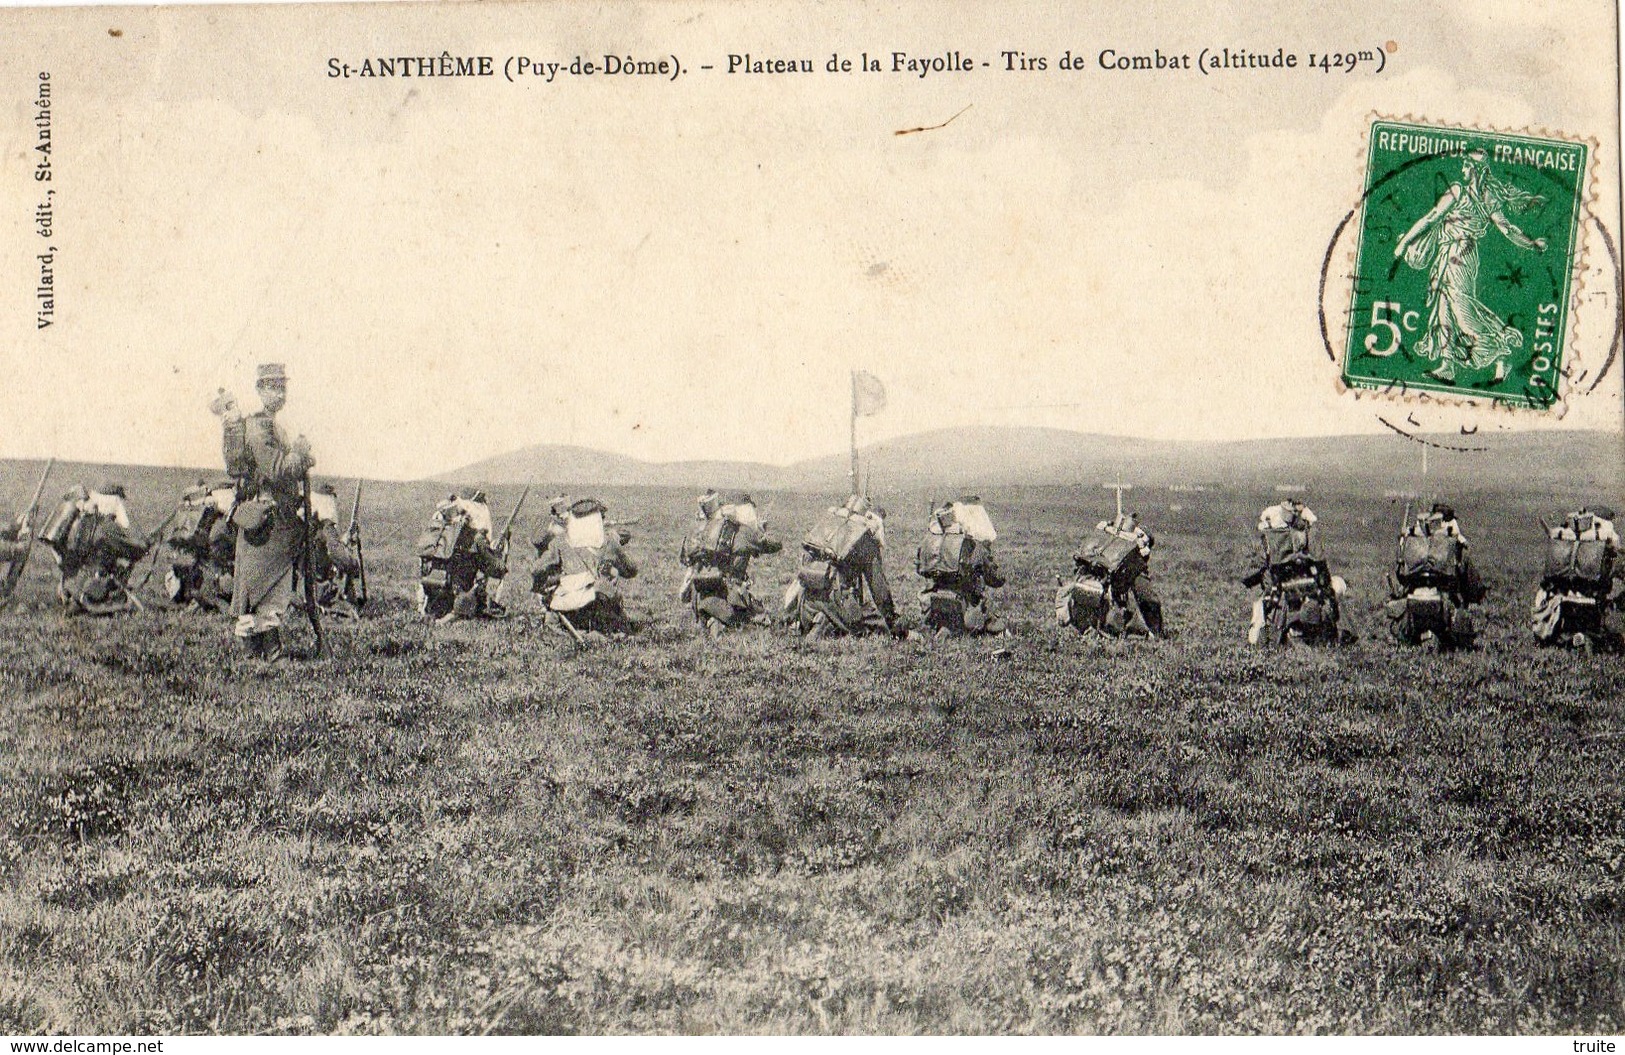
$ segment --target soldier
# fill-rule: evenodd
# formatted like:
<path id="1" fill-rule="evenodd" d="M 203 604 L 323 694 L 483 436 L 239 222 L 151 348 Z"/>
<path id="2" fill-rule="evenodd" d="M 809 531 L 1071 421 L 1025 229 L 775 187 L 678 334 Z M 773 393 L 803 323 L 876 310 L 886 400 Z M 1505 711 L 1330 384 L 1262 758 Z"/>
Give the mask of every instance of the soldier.
<path id="1" fill-rule="evenodd" d="M 550 624 L 561 626 L 580 643 L 582 633 L 599 633 L 621 636 L 636 628 L 625 612 L 620 581 L 635 578 L 640 570 L 623 548 L 632 539 L 629 531 L 606 522 L 607 506 L 593 498 L 573 501 L 562 497 L 554 502 L 548 527 L 534 542 L 539 557 L 532 571 L 533 590 L 547 609 Z"/>
<path id="2" fill-rule="evenodd" d="M 992 547 L 998 536 L 979 496 L 969 495 L 943 502 L 932 510 L 927 522 L 927 533 L 916 553 L 916 572 L 930 582 L 920 595 L 921 623 L 940 637 L 958 633 L 997 635 L 1007 632 L 1005 621 L 993 613 L 988 590 L 1003 587 L 1005 582 L 994 559 Z"/>
<path id="3" fill-rule="evenodd" d="M 1618 644 L 1618 612 L 1620 598 L 1613 597 L 1614 569 L 1620 543 L 1611 507 L 1591 504 L 1567 515 L 1562 522 L 1547 529 L 1551 541 L 1547 564 L 1532 608 L 1531 627 L 1538 642 L 1550 644 L 1569 634 L 1577 645 L 1588 638 Z"/>
<path id="4" fill-rule="evenodd" d="M 185 492 L 171 517 L 166 542 L 173 555 L 164 577 L 165 593 L 171 602 L 221 610 L 230 602 L 236 530 L 230 518 L 236 499 L 235 482 L 222 483 L 199 479 L 196 485 Z"/>
<path id="5" fill-rule="evenodd" d="M 1318 518 L 1302 499 L 1291 497 L 1262 510 L 1257 525 L 1261 554 L 1261 566 L 1242 581 L 1249 586 L 1265 586 L 1265 591 L 1254 603 L 1248 637 L 1250 644 L 1257 644 L 1261 638 L 1267 619 L 1265 595 L 1269 589 L 1268 580 L 1276 567 L 1298 562 L 1309 569 L 1322 593 L 1331 598 L 1332 621 L 1336 623 L 1338 603 L 1341 593 L 1341 580 L 1331 576 L 1321 554 Z M 1292 551 L 1271 551 L 1271 539 L 1284 546 L 1289 540 Z"/>
<path id="6" fill-rule="evenodd" d="M 853 496 L 847 503 L 847 508 L 852 515 L 863 517 L 880 546 L 858 567 L 857 571 L 884 620 L 889 632 L 899 636 L 905 632 L 899 618 L 883 564 L 886 513 L 884 508 L 872 505 L 866 497 Z"/>
<path id="7" fill-rule="evenodd" d="M 51 549 L 61 571 L 57 595 L 69 610 L 105 616 L 140 606 L 140 602 L 129 592 L 128 577 L 149 546 L 133 528 L 125 502 L 125 490 L 120 483 L 107 482 L 98 491 L 78 487 L 64 495 L 63 501 L 41 529 L 39 539 Z"/>
<path id="8" fill-rule="evenodd" d="M 1154 536 L 1140 524 L 1137 512 L 1128 511 L 1098 523 L 1095 529 L 1135 543 L 1142 563 L 1124 563 L 1125 581 L 1113 583 L 1114 592 L 1121 598 L 1132 592 L 1148 634 L 1154 637 L 1163 637 L 1164 627 L 1160 599 L 1151 580 L 1148 561 L 1155 542 Z"/>
<path id="9" fill-rule="evenodd" d="M 359 616 L 351 599 L 354 593 L 353 580 L 360 572 L 360 565 L 350 545 L 341 535 L 338 525 L 338 496 L 335 485 L 325 483 L 312 490 L 311 507 L 316 527 L 312 537 L 314 547 L 312 564 L 317 580 L 317 598 L 324 611 L 330 610 L 350 618 Z"/>
<path id="10" fill-rule="evenodd" d="M 803 541 L 803 564 L 784 597 L 784 620 L 799 626 L 804 635 L 827 625 L 842 633 L 854 633 L 869 629 L 884 630 L 900 638 L 908 633 L 899 620 L 883 564 L 885 511 L 871 506 L 866 498 L 854 494 L 841 506 L 831 508 Z"/>
<path id="11" fill-rule="evenodd" d="M 427 530 L 419 539 L 421 574 L 420 610 L 440 622 L 506 614 L 504 608 L 488 595 L 488 582 L 505 578 L 507 567 L 505 553 L 492 539 L 492 516 L 486 492 L 477 489 L 465 497 L 454 493 L 438 505 Z"/>
<path id="12" fill-rule="evenodd" d="M 232 518 L 238 529 L 234 560 L 234 577 L 231 610 L 236 619 L 234 634 L 245 654 L 272 661 L 283 656 L 282 618 L 291 601 L 295 562 L 301 554 L 306 530 L 302 517 L 304 479 L 315 463 L 307 440 L 301 435 L 290 440 L 274 417 L 286 403 L 287 376 L 283 364 L 269 363 L 258 366 L 255 387 L 263 408 L 244 418 L 234 399 L 222 390 L 209 408 L 222 419 L 226 470 L 237 481 L 237 502 Z"/>
<path id="13" fill-rule="evenodd" d="M 531 541 L 538 559 L 532 568 L 532 592 L 538 595 L 544 606 L 557 588 L 562 572 L 562 562 L 554 548 L 562 545 L 561 540 L 565 533 L 565 520 L 573 500 L 569 495 L 558 495 L 551 501 L 542 529 Z"/>
<path id="14" fill-rule="evenodd" d="M 764 620 L 761 606 L 752 593 L 749 566 L 753 557 L 780 552 L 783 544 L 766 532 L 750 495 L 740 491 L 720 494 L 712 489 L 699 498 L 700 521 L 694 534 L 685 540 L 678 558 L 688 571 L 679 599 L 690 604 L 696 618 L 713 637 L 726 627 Z"/>
<path id="15" fill-rule="evenodd" d="M 1456 539 L 1460 549 L 1459 568 L 1453 588 L 1453 600 L 1460 606 L 1482 603 L 1485 593 L 1480 576 L 1470 558 L 1468 541 L 1462 531 L 1454 509 L 1446 501 L 1433 502 L 1428 512 L 1419 513 L 1405 531 L 1406 536 L 1425 538 L 1440 536 Z M 1394 595 L 1399 597 L 1404 595 L 1402 589 Z"/>

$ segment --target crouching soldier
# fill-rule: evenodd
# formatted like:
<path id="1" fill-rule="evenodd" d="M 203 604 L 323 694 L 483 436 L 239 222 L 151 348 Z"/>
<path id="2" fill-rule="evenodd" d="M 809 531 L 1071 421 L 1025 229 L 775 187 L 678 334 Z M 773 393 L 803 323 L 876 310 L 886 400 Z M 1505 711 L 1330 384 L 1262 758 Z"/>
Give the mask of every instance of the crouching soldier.
<path id="1" fill-rule="evenodd" d="M 1298 641 L 1338 644 L 1349 638 L 1339 627 L 1345 583 L 1341 577 L 1332 575 L 1324 558 L 1318 518 L 1301 499 L 1291 498 L 1262 510 L 1257 526 L 1261 566 L 1242 580 L 1245 585 L 1261 588 L 1253 607 L 1248 640 L 1256 645 L 1268 635 L 1271 644 L 1283 645 Z"/>
<path id="2" fill-rule="evenodd" d="M 547 624 L 561 629 L 580 645 L 592 634 L 620 637 L 637 629 L 625 611 L 621 581 L 636 578 L 639 568 L 623 549 L 631 541 L 631 533 L 606 521 L 607 506 L 591 498 L 570 502 L 564 499 L 554 503 L 553 523 L 536 542 L 539 558 L 533 569 L 533 590 L 547 610 Z"/>
<path id="3" fill-rule="evenodd" d="M 940 637 L 952 634 L 1004 634 L 1006 621 L 992 614 L 988 590 L 1002 587 L 1005 582 L 994 561 L 992 545 L 998 536 L 979 497 L 967 496 L 940 504 L 932 512 L 927 523 L 927 533 L 916 553 L 916 572 L 930 582 L 920 595 L 921 622 Z"/>
<path id="4" fill-rule="evenodd" d="M 269 363 L 258 366 L 255 388 L 263 409 L 244 417 L 232 396 L 222 391 L 209 408 L 222 419 L 226 471 L 236 480 L 237 501 L 231 517 L 237 529 L 231 610 L 235 618 L 234 635 L 247 656 L 274 661 L 283 656 L 282 619 L 291 604 L 295 562 L 302 556 L 306 535 L 303 513 L 304 480 L 315 462 L 304 436 L 290 438 L 274 417 L 287 402 L 287 376 L 281 363 Z"/>
<path id="5" fill-rule="evenodd" d="M 68 493 L 42 527 L 38 539 L 51 549 L 59 570 L 58 598 L 69 613 L 108 615 L 143 607 L 128 587 L 131 572 L 149 548 L 147 542 L 133 529 L 125 502 L 125 489 L 118 483 L 107 483 L 97 492 L 78 487 Z"/>
<path id="6" fill-rule="evenodd" d="M 1611 507 L 1588 506 L 1567 515 L 1561 523 L 1548 527 L 1548 552 L 1531 614 L 1531 630 L 1540 645 L 1564 644 L 1579 648 L 1619 649 L 1623 643 L 1619 613 L 1623 597 L 1613 595 L 1619 540 Z"/>
<path id="7" fill-rule="evenodd" d="M 684 541 L 679 559 L 688 572 L 679 598 L 690 606 L 697 622 L 715 637 L 725 628 L 766 621 L 762 606 L 753 594 L 749 566 L 753 557 L 781 552 L 782 544 L 766 532 L 751 496 L 743 492 L 718 493 L 712 490 L 699 499 L 700 521 L 696 531 Z"/>
<path id="8" fill-rule="evenodd" d="M 884 511 L 872 508 L 867 499 L 854 494 L 842 506 L 832 507 L 804 538 L 802 564 L 784 596 L 783 618 L 806 636 L 883 632 L 905 636 L 889 587 L 882 560 L 884 545 Z"/>
<path id="9" fill-rule="evenodd" d="M 229 606 L 233 590 L 233 571 L 236 534 L 231 515 L 236 499 L 235 485 L 231 481 L 212 483 L 201 480 L 184 493 L 170 519 L 163 543 L 169 551 L 169 566 L 164 575 L 165 594 L 172 604 L 197 606 L 213 610 L 222 610 Z"/>
<path id="10" fill-rule="evenodd" d="M 1408 524 L 1398 540 L 1394 567 L 1389 579 L 1390 599 L 1386 607 L 1392 636 L 1401 643 L 1415 646 L 1431 635 L 1440 650 L 1471 647 L 1477 631 L 1468 606 L 1482 602 L 1485 592 L 1453 508 L 1439 501 Z"/>
<path id="11" fill-rule="evenodd" d="M 1057 622 L 1062 627 L 1071 627 L 1083 634 L 1098 633 L 1116 636 L 1160 637 L 1163 632 L 1162 609 L 1149 577 L 1149 559 L 1155 539 L 1140 525 L 1136 514 L 1130 511 L 1099 522 L 1074 553 L 1071 575 L 1059 577 L 1055 607 Z"/>
<path id="12" fill-rule="evenodd" d="M 1125 632 L 1138 632 L 1161 638 L 1164 633 L 1163 609 L 1151 575 L 1149 561 L 1156 538 L 1140 523 L 1137 512 L 1129 511 L 1097 523 L 1096 530 L 1132 543 L 1139 558 L 1137 562 L 1125 563 L 1114 586 L 1120 596 L 1133 598 L 1136 613 L 1130 613 Z"/>
<path id="13" fill-rule="evenodd" d="M 342 537 L 338 525 L 338 496 L 334 486 L 329 483 L 312 490 L 311 507 L 315 528 L 312 537 L 317 602 L 323 610 L 347 618 L 358 618 L 360 606 L 365 598 L 358 590 L 358 582 L 362 571 L 358 529 L 353 509 L 350 529 Z"/>
<path id="14" fill-rule="evenodd" d="M 505 578 L 507 570 L 506 544 L 493 541 L 491 512 L 485 492 L 478 489 L 465 497 L 454 494 L 438 505 L 427 528 L 419 537 L 417 550 L 420 561 L 419 612 L 441 622 L 506 614 L 504 609 L 489 593 L 488 582 Z"/>

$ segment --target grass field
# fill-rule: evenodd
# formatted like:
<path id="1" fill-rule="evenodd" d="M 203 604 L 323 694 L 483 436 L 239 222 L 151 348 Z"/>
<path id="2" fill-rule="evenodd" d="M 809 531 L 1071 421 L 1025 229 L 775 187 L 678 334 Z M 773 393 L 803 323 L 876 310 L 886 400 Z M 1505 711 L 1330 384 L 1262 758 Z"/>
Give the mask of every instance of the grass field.
<path id="1" fill-rule="evenodd" d="M 331 658 L 266 667 L 234 655 L 223 618 L 159 610 L 116 620 L 65 620 L 49 606 L 49 556 L 41 549 L 0 632 L 0 1032 L 1251 1032 L 1616 1032 L 1625 1027 L 1625 680 L 1619 658 L 1536 651 L 1524 623 L 1540 551 L 1535 517 L 1579 496 L 1453 495 L 1491 589 L 1481 649 L 1457 657 L 1396 648 L 1381 627 L 1382 575 L 1399 514 L 1392 502 L 1317 492 L 1334 570 L 1348 577 L 1359 646 L 1337 652 L 1251 650 L 1244 644 L 1250 523 L 1270 494 L 1136 494 L 1152 530 L 1171 640 L 1125 645 L 1058 636 L 1049 626 L 1054 576 L 1110 494 L 988 490 L 1016 633 L 1004 659 L 987 643 L 799 642 L 764 629 L 706 641 L 675 602 L 677 545 L 693 504 L 687 492 L 608 491 L 613 516 L 642 517 L 630 552 L 645 565 L 629 602 L 650 624 L 637 638 L 579 655 L 543 631 L 520 570 L 508 621 L 428 628 L 410 611 L 411 539 L 440 487 L 370 486 L 366 522 L 375 601 L 363 623 L 330 625 Z M 916 589 L 909 558 L 928 495 L 889 496 L 893 587 L 906 602 Z M 181 472 L 123 471 L 139 521 L 154 526 L 187 478 Z M 761 505 L 792 542 L 824 501 L 783 494 Z M 31 488 L 27 466 L 0 468 L 0 500 L 13 509 Z M 759 566 L 767 595 L 789 578 L 795 546 Z M 499 517 L 517 495 L 493 492 Z"/>

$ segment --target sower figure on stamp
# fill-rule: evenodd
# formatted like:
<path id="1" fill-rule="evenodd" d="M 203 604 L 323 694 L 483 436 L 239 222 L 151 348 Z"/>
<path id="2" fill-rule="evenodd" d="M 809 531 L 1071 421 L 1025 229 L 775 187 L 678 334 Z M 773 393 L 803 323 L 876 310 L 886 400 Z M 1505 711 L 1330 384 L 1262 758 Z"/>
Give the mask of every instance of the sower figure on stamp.
<path id="1" fill-rule="evenodd" d="M 1488 168 L 1484 151 L 1474 151 L 1462 158 L 1462 180 L 1451 184 L 1439 201 L 1398 240 L 1393 256 L 1428 274 L 1427 314 L 1423 333 L 1414 346 L 1415 355 L 1439 363 L 1429 376 L 1454 384 L 1457 369 L 1481 370 L 1493 366 L 1497 383 L 1507 376 L 1507 357 L 1524 346 L 1523 335 L 1478 299 L 1479 244 L 1493 225 L 1516 247 L 1539 253 L 1547 249 L 1544 238 L 1531 238 L 1509 219 L 1506 212 L 1526 212 L 1538 208 L 1545 199 L 1495 177 Z"/>
<path id="2" fill-rule="evenodd" d="M 274 417 L 286 402 L 286 374 L 282 363 L 269 363 L 258 366 L 256 388 L 263 410 L 244 418 L 231 395 L 222 391 L 209 408 L 222 419 L 224 454 L 227 472 L 237 481 L 237 502 L 231 517 L 238 528 L 231 612 L 236 619 L 234 634 L 247 655 L 273 660 L 282 657 L 281 620 L 291 601 L 295 563 L 301 555 L 305 532 L 302 516 L 304 478 L 314 464 L 307 441 L 302 435 L 290 440 Z"/>

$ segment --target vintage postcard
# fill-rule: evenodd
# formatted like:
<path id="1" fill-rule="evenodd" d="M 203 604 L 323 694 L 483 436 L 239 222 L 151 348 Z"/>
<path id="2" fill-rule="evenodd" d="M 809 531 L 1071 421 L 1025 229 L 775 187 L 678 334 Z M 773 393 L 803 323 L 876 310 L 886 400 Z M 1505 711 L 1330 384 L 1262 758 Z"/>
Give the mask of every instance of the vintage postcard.
<path id="1" fill-rule="evenodd" d="M 1625 1027 L 1625 735 L 1617 511 L 1625 497 L 1618 9 L 1603 0 L 1239 5 L 514 0 L 499 2 L 0 9 L 0 792 L 0 1034 L 978 1033 L 1613 1034 Z"/>

